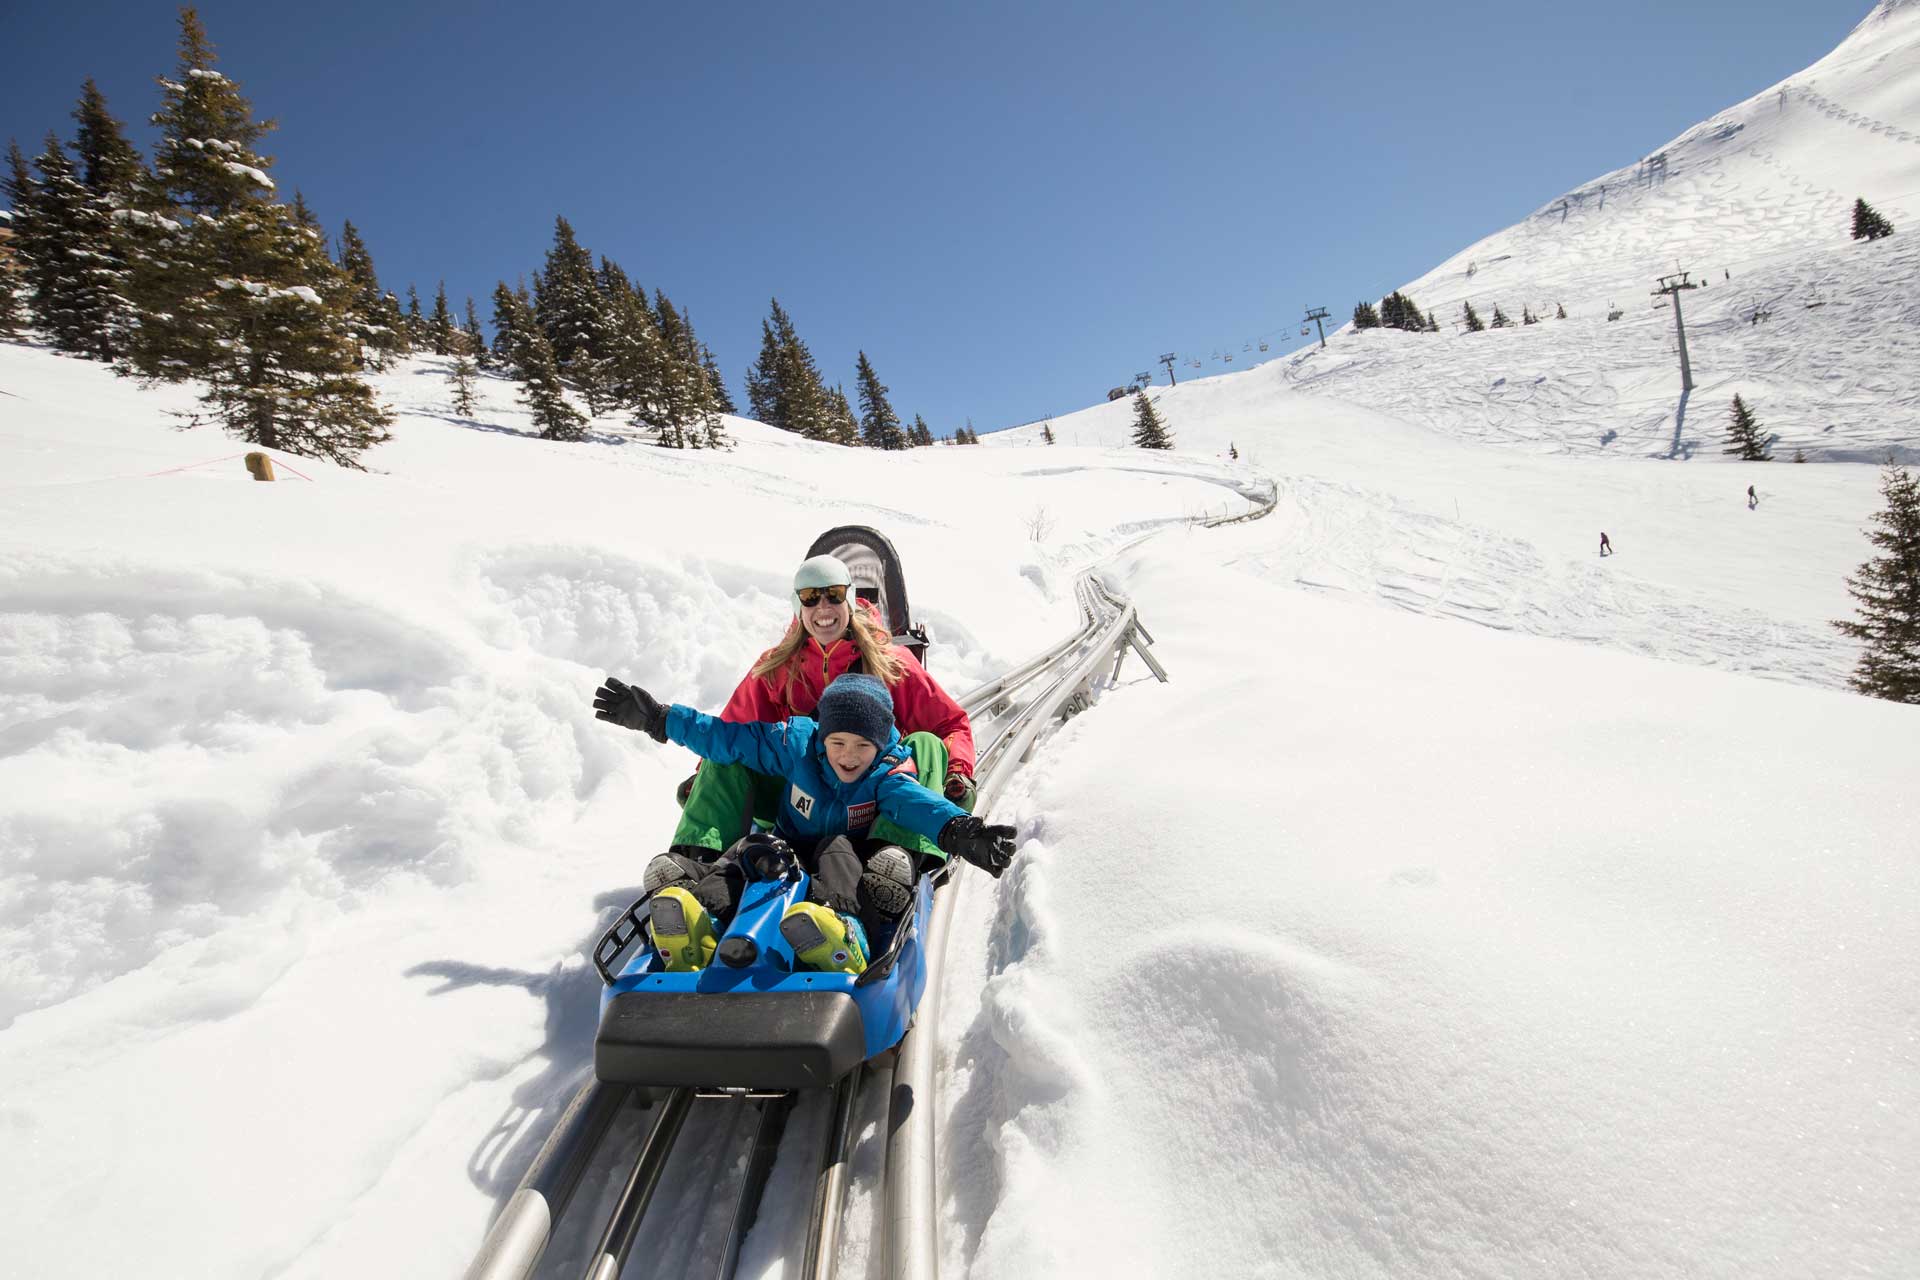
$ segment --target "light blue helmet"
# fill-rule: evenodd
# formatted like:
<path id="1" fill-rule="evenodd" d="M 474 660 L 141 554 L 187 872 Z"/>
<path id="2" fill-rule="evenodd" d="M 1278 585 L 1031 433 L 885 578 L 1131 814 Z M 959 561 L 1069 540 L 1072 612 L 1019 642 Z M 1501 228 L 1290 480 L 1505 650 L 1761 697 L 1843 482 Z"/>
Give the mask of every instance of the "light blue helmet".
<path id="1" fill-rule="evenodd" d="M 852 579 L 850 571 L 844 563 L 836 557 L 824 554 L 809 558 L 797 568 L 793 581 L 794 594 L 791 599 L 796 617 L 800 614 L 801 607 L 797 592 L 803 588 L 816 587 L 847 586 L 851 597 Z"/>

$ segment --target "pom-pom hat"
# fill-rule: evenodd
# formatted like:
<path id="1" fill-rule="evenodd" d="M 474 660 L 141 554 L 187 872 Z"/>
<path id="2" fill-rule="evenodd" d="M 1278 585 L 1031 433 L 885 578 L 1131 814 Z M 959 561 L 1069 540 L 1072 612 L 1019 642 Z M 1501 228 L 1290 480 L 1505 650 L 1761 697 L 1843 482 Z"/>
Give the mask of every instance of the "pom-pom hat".
<path id="1" fill-rule="evenodd" d="M 884 748 L 893 739 L 895 724 L 892 698 L 884 682 L 870 675 L 850 673 L 841 675 L 829 684 L 820 698 L 815 714 L 822 736 L 840 732 L 854 733 Z"/>

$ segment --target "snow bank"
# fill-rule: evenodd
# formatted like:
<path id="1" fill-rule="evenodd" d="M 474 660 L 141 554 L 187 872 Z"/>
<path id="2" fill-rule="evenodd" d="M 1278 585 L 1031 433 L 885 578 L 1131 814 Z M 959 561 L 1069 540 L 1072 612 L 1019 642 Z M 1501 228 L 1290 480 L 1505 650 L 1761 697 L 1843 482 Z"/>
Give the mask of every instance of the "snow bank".
<path id="1" fill-rule="evenodd" d="M 1370 610 L 1263 582 L 1260 569 L 1214 570 L 1158 545 L 1128 574 L 1174 682 L 1160 687 L 1139 668 L 1058 738 L 1015 808 L 1027 841 L 1004 891 L 963 898 L 946 1017 L 958 1029 L 944 1155 L 955 1174 L 947 1265 L 981 1275 L 1203 1272 L 1222 1275 L 1895 1273 L 1920 1252 L 1920 1077 L 1914 1076 L 1911 974 L 1920 926 L 1902 906 L 1920 894 L 1907 781 L 1920 773 L 1913 709 Z M 1259 524 L 1220 532 L 1229 552 L 1269 536 Z M 1228 597 L 1240 626 L 1227 634 L 1206 619 Z"/>

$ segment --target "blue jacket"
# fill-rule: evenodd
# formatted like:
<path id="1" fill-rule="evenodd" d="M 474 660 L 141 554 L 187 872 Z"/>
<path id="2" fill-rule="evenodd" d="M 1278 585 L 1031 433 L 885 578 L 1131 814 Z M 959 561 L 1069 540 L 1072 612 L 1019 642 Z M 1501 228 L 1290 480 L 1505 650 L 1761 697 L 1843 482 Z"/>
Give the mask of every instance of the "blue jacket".
<path id="1" fill-rule="evenodd" d="M 813 848 L 819 841 L 844 833 L 856 839 L 865 835 L 876 816 L 883 816 L 900 827 L 934 840 L 948 821 L 966 812 L 919 782 L 911 753 L 894 732 L 861 778 L 843 784 L 826 758 L 823 738 L 814 719 L 796 716 L 782 722 L 728 722 L 677 704 L 668 709 L 666 728 L 669 739 L 714 762 L 739 765 L 787 781 L 774 827 L 777 834 L 800 847 Z"/>

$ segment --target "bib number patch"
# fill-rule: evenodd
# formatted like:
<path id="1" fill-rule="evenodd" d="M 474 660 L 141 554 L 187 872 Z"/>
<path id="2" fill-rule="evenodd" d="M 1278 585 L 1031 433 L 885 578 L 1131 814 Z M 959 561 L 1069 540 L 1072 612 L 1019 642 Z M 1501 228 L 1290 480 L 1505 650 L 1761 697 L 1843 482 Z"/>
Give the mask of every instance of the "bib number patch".
<path id="1" fill-rule="evenodd" d="M 796 785 L 792 785 L 788 804 L 803 818 L 810 819 L 815 803 L 815 798 L 802 790 Z"/>

